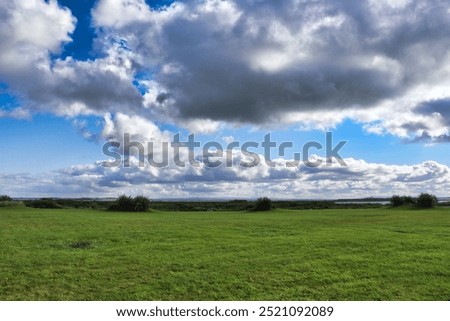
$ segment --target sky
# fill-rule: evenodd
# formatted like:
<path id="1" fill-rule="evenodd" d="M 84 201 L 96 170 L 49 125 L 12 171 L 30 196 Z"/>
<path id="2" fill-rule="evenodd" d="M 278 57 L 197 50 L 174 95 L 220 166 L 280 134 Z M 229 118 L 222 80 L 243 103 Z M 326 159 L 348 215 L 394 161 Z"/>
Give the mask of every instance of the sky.
<path id="1" fill-rule="evenodd" d="M 345 0 L 323 1 L 301 0 L 198 0 L 178 1 L 124 0 L 0 0 L 0 193 L 18 197 L 113 197 L 120 194 L 145 195 L 151 198 L 252 198 L 267 196 L 276 199 L 320 199 L 376 197 L 427 192 L 445 197 L 450 189 L 449 145 L 450 139 L 450 2 L 443 0 Z M 170 144 L 178 133 L 184 142 L 192 133 L 202 147 L 210 141 L 220 143 L 232 166 L 212 167 L 200 161 L 198 166 L 179 167 L 173 162 L 176 152 L 169 150 L 169 164 L 160 168 L 145 161 L 140 167 L 136 149 L 131 149 L 131 166 L 109 166 L 113 159 L 104 153 L 104 143 L 120 142 L 121 146 L 113 150 L 122 155 L 129 146 L 122 138 L 129 133 L 132 142 L 154 143 L 154 150 L 144 149 L 143 158 L 163 159 L 163 142 Z M 326 132 L 332 132 L 333 146 L 345 141 L 339 152 L 345 166 L 334 159 L 330 167 L 326 163 L 326 149 L 311 148 L 310 159 L 324 161 L 314 168 L 301 161 L 297 166 L 287 166 L 309 141 L 326 146 Z M 243 150 L 225 148 L 231 142 L 258 142 L 259 146 L 249 149 L 261 159 L 257 166 L 239 166 L 250 158 Z M 268 133 L 277 145 L 290 141 L 293 145 L 282 156 L 274 147 L 268 155 L 261 144 Z M 210 153 L 198 148 L 194 150 L 195 160 L 204 160 Z M 187 161 L 188 151 L 184 147 L 178 156 Z"/>

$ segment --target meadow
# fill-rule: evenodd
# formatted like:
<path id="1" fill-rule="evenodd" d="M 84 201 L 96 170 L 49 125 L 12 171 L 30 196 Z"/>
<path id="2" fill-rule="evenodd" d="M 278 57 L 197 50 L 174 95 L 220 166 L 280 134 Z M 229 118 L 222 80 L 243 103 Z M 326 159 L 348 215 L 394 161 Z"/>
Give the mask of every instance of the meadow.
<path id="1" fill-rule="evenodd" d="M 373 209 L 276 210 L 266 212 L 176 212 L 122 213 L 99 210 L 63 209 L 36 209 L 19 207 L 15 208 L 0 208 L 0 300 L 342 300 L 450 300 L 450 208 L 423 210 L 383 208 Z"/>

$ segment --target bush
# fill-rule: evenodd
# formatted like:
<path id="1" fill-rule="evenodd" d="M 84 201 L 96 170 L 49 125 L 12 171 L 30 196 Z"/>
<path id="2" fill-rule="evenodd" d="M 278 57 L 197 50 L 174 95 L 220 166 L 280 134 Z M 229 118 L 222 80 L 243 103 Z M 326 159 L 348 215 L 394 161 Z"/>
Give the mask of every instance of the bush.
<path id="1" fill-rule="evenodd" d="M 403 204 L 403 199 L 402 197 L 398 195 L 395 195 L 391 197 L 390 202 L 392 207 L 398 207 L 403 205 L 404 203 Z"/>
<path id="2" fill-rule="evenodd" d="M 411 205 L 415 204 L 415 201 L 413 197 L 409 196 L 403 196 L 395 195 L 391 197 L 390 202 L 392 207 L 397 207 L 405 205 Z"/>
<path id="3" fill-rule="evenodd" d="M 116 200 L 109 208 L 109 210 L 120 211 L 134 211 L 134 203 L 132 197 L 124 195 L 120 195 Z"/>
<path id="4" fill-rule="evenodd" d="M 0 201 L 5 202 L 11 202 L 12 200 L 12 198 L 6 195 L 0 195 Z"/>
<path id="5" fill-rule="evenodd" d="M 412 205 L 416 203 L 415 199 L 413 197 L 409 196 L 403 196 L 402 199 L 403 197 L 404 204 L 410 204 Z"/>
<path id="6" fill-rule="evenodd" d="M 133 201 L 134 201 L 134 207 L 136 212 L 146 212 L 149 210 L 151 201 L 146 197 L 144 196 L 136 196 Z"/>
<path id="7" fill-rule="evenodd" d="M 261 197 L 263 198 L 258 198 L 255 204 L 254 210 L 257 211 L 268 211 L 272 209 L 272 201 L 267 197 Z"/>
<path id="8" fill-rule="evenodd" d="M 437 206 L 438 201 L 437 197 L 431 194 L 425 193 L 421 193 L 417 199 L 416 205 L 420 208 L 433 208 L 436 204 Z"/>
<path id="9" fill-rule="evenodd" d="M 116 200 L 108 209 L 113 211 L 136 212 L 145 212 L 149 210 L 150 204 L 150 200 L 143 196 L 137 196 L 133 199 L 131 196 L 121 195 Z"/>
<path id="10" fill-rule="evenodd" d="M 58 204 L 52 199 L 46 198 L 42 198 L 42 199 L 31 201 L 26 201 L 25 204 L 28 207 L 46 209 L 60 209 L 63 207 Z"/>

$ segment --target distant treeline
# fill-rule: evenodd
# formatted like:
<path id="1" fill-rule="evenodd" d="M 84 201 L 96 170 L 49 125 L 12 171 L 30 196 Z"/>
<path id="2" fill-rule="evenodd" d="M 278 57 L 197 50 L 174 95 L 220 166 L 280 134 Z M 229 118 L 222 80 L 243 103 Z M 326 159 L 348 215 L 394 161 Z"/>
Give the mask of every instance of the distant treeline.
<path id="1" fill-rule="evenodd" d="M 242 211 L 254 209 L 256 201 L 236 200 L 232 201 L 211 202 L 207 201 L 189 202 L 171 202 L 167 201 L 163 202 L 159 201 L 152 202 L 151 208 L 157 210 L 180 211 Z M 384 206 L 381 204 L 364 204 L 360 203 L 348 204 L 340 204 L 333 201 L 272 201 L 272 208 L 285 209 L 328 209 L 351 208 L 379 208 Z"/>
<path id="2" fill-rule="evenodd" d="M 148 208 L 158 211 L 244 211 L 278 209 L 306 210 L 321 209 L 357 209 L 391 207 L 408 206 L 428 207 L 421 205 L 421 199 L 423 196 L 425 201 L 431 200 L 431 206 L 450 207 L 450 202 L 438 202 L 434 195 L 422 194 L 418 197 L 400 196 L 394 195 L 391 199 L 373 199 L 375 198 L 352 200 L 338 200 L 334 201 L 318 200 L 313 201 L 297 200 L 282 201 L 278 200 L 271 200 L 267 198 L 261 198 L 257 200 L 205 201 L 151 201 L 142 196 L 134 197 L 134 198 L 123 195 L 114 200 L 82 199 L 45 198 L 32 200 L 15 201 L 7 195 L 0 195 L 0 207 L 5 207 L 24 206 L 35 208 L 60 209 L 68 208 L 77 209 L 111 210 L 114 211 L 144 211 Z M 390 204 L 385 201 L 390 200 Z"/>
<path id="3" fill-rule="evenodd" d="M 254 209 L 257 201 L 237 200 L 229 201 L 152 201 L 150 205 L 150 209 L 164 211 L 244 211 Z M 27 200 L 22 202 L 28 207 L 39 208 L 52 208 L 56 209 L 60 208 L 91 209 L 106 210 L 114 207 L 115 201 L 111 201 L 78 199 L 57 199 L 45 198 L 36 200 Z M 369 203 L 337 203 L 333 201 L 272 201 L 272 208 L 287 209 L 334 209 L 357 208 L 380 208 L 384 206 L 383 204 Z"/>
<path id="4" fill-rule="evenodd" d="M 44 198 L 40 199 L 32 200 L 27 200 L 23 201 L 24 205 L 28 207 L 37 208 L 64 209 L 62 208 L 88 209 L 105 209 L 113 203 L 111 202 L 107 202 L 95 200 L 83 199 L 64 199 L 56 198 L 58 199 L 48 198 Z"/>

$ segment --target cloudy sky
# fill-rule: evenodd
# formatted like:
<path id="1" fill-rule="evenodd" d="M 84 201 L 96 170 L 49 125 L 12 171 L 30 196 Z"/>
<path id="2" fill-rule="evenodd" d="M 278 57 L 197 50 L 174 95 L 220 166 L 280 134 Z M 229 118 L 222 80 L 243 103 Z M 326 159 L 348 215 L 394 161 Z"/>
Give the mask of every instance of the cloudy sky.
<path id="1" fill-rule="evenodd" d="M 281 0 L 194 0 L 190 1 L 114 0 L 0 0 L 0 193 L 18 197 L 97 197 L 116 196 L 121 193 L 147 195 L 153 198 L 251 198 L 262 196 L 277 198 L 345 198 L 428 192 L 447 197 L 450 189 L 450 3 L 446 0 Z M 276 143 L 292 142 L 294 147 L 283 156 L 273 155 L 275 166 L 268 167 L 264 161 L 256 167 L 178 167 L 172 164 L 161 169 L 147 164 L 139 168 L 137 159 L 131 158 L 131 167 L 103 167 L 101 162 L 112 160 L 101 152 L 106 141 L 120 141 L 125 133 L 130 133 L 133 140 L 153 143 L 158 146 L 171 141 L 177 132 L 184 140 L 192 132 L 202 144 L 214 140 L 226 146 L 230 142 L 262 141 L 268 132 Z M 347 165 L 286 167 L 286 162 L 310 140 L 324 144 L 326 131 L 332 131 L 334 143 L 348 141 L 339 153 Z M 233 165 L 246 156 L 235 150 L 230 153 Z M 315 150 L 315 157 L 323 159 L 325 150 Z M 263 148 L 254 148 L 252 152 L 264 155 Z M 201 159 L 202 150 L 197 150 L 196 158 Z M 162 156 L 157 147 L 154 156 Z"/>

